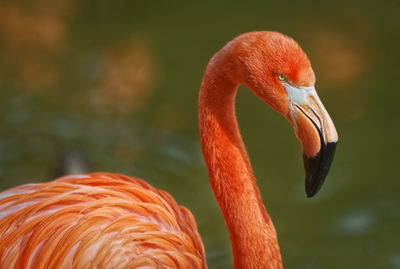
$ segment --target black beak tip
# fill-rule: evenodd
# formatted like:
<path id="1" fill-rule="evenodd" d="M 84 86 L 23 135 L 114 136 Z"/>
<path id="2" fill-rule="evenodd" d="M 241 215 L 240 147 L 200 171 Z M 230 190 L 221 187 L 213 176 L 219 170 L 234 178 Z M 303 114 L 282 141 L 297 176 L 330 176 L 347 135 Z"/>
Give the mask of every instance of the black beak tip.
<path id="1" fill-rule="evenodd" d="M 310 198 L 314 196 L 318 191 L 314 191 L 310 189 L 307 188 L 307 185 L 306 187 L 306 192 L 307 198 Z"/>
<path id="2" fill-rule="evenodd" d="M 324 182 L 330 167 L 332 163 L 336 148 L 337 142 L 329 142 L 323 145 L 321 149 L 316 156 L 312 157 L 303 156 L 304 163 L 306 174 L 306 178 L 305 182 L 306 192 L 307 197 L 310 198 L 314 196 L 318 192 L 322 186 Z"/>
<path id="3" fill-rule="evenodd" d="M 305 189 L 307 197 L 308 198 L 310 198 L 316 195 L 322 186 L 323 182 L 324 182 L 325 178 L 318 177 L 314 174 L 310 174 L 306 175 L 305 185 Z"/>

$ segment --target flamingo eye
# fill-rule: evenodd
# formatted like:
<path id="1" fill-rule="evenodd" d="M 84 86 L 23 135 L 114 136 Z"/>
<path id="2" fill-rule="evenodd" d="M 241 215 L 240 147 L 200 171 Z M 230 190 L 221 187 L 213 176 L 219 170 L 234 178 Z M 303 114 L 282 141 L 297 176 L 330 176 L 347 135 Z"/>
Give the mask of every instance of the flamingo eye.
<path id="1" fill-rule="evenodd" d="M 286 76 L 282 74 L 278 74 L 277 77 L 279 81 L 287 81 L 287 80 Z"/>

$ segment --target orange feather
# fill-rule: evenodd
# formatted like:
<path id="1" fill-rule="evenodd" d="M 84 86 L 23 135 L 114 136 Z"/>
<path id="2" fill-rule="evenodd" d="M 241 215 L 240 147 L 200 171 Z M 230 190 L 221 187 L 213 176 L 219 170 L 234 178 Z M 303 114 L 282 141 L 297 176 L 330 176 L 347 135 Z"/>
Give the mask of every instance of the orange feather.
<path id="1" fill-rule="evenodd" d="M 95 173 L 87 175 L 75 175 L 63 177 L 48 183 L 25 185 L 11 189 L 0 194 L 0 268 L 136 268 L 142 266 L 181 268 L 205 268 L 204 249 L 193 216 L 186 208 L 178 206 L 174 200 L 168 193 L 156 189 L 141 180 L 121 175 L 105 173 Z"/>

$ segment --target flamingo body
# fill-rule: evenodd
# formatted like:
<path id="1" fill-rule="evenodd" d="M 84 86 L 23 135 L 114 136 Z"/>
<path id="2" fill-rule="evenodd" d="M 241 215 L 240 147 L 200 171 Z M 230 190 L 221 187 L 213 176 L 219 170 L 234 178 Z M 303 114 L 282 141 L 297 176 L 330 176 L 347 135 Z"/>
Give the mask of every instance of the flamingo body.
<path id="1" fill-rule="evenodd" d="M 283 267 L 275 229 L 263 203 L 239 129 L 236 119 L 234 102 L 238 86 L 243 83 L 257 96 L 292 123 L 295 133 L 303 148 L 303 156 L 306 173 L 306 193 L 310 198 L 317 193 L 325 179 L 333 158 L 338 137 L 332 121 L 319 98 L 314 87 L 315 77 L 309 59 L 294 40 L 280 33 L 267 31 L 242 34 L 231 41 L 212 57 L 207 67 L 200 87 L 199 102 L 199 125 L 202 150 L 209 174 L 209 179 L 229 232 L 235 269 L 279 269 Z M 154 188 L 139 179 L 113 174 L 96 173 L 87 175 L 63 177 L 52 182 L 19 187 L 0 193 L 0 268 L 206 268 L 204 249 L 192 214 L 185 207 L 179 207 L 170 195 Z"/>
<path id="2" fill-rule="evenodd" d="M 173 268 L 204 268 L 205 262 L 204 249 L 193 216 L 186 208 L 178 206 L 174 199 L 166 192 L 153 188 L 142 180 L 121 175 L 106 173 L 95 173 L 86 175 L 74 175 L 62 177 L 49 183 L 23 185 L 0 193 L 0 268 Z"/>

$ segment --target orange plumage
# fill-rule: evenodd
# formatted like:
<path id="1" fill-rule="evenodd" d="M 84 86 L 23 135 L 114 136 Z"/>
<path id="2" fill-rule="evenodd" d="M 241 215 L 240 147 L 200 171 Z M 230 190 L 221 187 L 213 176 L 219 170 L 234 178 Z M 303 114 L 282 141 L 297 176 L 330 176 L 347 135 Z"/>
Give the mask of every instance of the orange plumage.
<path id="1" fill-rule="evenodd" d="M 143 266 L 158 268 L 204 268 L 205 261 L 204 250 L 193 216 L 186 208 L 178 206 L 172 197 L 167 193 L 154 188 L 141 180 L 117 174 L 95 173 L 87 175 L 75 175 L 63 177 L 48 183 L 23 185 L 0 193 L 0 268 L 137 268 Z"/>
<path id="2" fill-rule="evenodd" d="M 214 55 L 207 66 L 200 89 L 199 100 L 199 128 L 203 154 L 208 169 L 211 185 L 229 231 L 232 247 L 235 268 L 252 269 L 282 269 L 282 263 L 275 229 L 263 203 L 239 129 L 236 119 L 234 101 L 239 84 L 244 84 L 260 98 L 292 123 L 296 134 L 303 147 L 303 156 L 306 173 L 306 191 L 309 198 L 317 193 L 325 179 L 334 156 L 337 134 L 333 123 L 318 96 L 314 88 L 315 78 L 309 60 L 298 44 L 292 39 L 276 32 L 254 32 L 241 35 L 230 42 Z M 66 176 L 49 183 L 22 186 L 0 193 L 0 268 L 202 268 L 206 268 L 204 249 L 192 214 L 185 207 L 179 207 L 170 195 L 154 188 L 141 180 L 114 174 L 97 173 L 88 175 Z"/>

